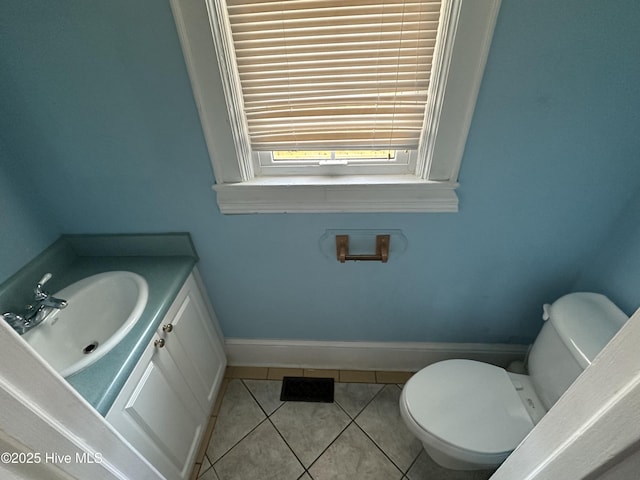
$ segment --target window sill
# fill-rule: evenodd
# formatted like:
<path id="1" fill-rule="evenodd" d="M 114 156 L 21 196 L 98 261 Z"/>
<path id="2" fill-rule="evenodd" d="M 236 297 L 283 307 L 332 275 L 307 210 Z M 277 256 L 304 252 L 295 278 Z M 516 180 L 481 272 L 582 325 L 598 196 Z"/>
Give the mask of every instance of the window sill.
<path id="1" fill-rule="evenodd" d="M 263 177 L 240 183 L 218 184 L 212 187 L 217 193 L 217 201 L 222 214 L 281 213 L 384 212 L 458 212 L 458 200 L 455 190 L 457 183 L 441 182 L 421 180 L 412 175 L 392 176 L 301 177 Z"/>

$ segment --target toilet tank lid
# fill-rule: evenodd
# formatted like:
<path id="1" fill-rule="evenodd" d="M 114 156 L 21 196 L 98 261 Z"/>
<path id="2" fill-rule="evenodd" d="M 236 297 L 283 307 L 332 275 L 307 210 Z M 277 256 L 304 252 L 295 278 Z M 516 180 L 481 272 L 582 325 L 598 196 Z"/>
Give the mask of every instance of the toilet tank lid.
<path id="1" fill-rule="evenodd" d="M 565 295 L 554 302 L 549 309 L 549 317 L 560 337 L 582 367 L 586 368 L 628 319 L 627 315 L 605 296 L 600 294 L 585 292 L 576 292 Z"/>

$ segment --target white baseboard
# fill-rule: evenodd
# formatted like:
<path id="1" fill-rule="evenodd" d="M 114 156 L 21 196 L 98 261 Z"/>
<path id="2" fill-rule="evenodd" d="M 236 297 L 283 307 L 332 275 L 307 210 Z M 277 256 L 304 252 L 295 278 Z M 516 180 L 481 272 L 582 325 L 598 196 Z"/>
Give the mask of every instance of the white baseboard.
<path id="1" fill-rule="evenodd" d="M 229 365 L 238 366 L 309 368 L 402 371 L 416 371 L 434 362 L 452 358 L 461 358 L 481 361 L 505 367 L 514 360 L 524 360 L 529 345 L 462 343 L 390 342 L 349 342 L 327 341 L 277 340 L 264 340 L 229 338 L 224 341 Z"/>

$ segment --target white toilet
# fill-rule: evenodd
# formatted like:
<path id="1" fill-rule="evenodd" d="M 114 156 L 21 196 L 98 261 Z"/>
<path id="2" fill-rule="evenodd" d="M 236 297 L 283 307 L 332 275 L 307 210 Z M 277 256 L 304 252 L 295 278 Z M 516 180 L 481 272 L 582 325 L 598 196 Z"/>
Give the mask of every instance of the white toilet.
<path id="1" fill-rule="evenodd" d="M 443 467 L 460 470 L 495 468 L 502 463 L 629 318 L 604 295 L 583 292 L 565 295 L 551 305 L 545 305 L 543 318 L 547 320 L 531 348 L 528 360 L 529 375 L 511 373 L 500 367 L 476 361 L 457 359 L 438 362 L 419 371 L 405 384 L 400 401 L 400 413 L 411 432 L 421 441 L 428 454 Z"/>

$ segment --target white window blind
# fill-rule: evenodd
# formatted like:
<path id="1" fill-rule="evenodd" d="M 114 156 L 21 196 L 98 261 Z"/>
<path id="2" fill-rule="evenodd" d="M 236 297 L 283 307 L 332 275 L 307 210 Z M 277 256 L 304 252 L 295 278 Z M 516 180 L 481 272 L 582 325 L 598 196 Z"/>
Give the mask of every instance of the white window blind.
<path id="1" fill-rule="evenodd" d="M 441 11 L 441 1 L 382 0 L 227 0 L 227 5 L 250 143 L 253 150 L 370 149 L 418 149 L 423 127 L 431 67 Z"/>

